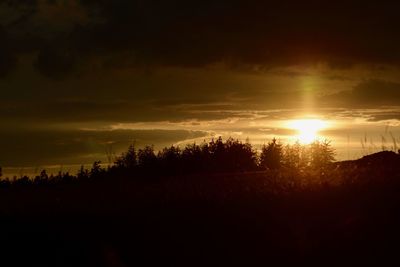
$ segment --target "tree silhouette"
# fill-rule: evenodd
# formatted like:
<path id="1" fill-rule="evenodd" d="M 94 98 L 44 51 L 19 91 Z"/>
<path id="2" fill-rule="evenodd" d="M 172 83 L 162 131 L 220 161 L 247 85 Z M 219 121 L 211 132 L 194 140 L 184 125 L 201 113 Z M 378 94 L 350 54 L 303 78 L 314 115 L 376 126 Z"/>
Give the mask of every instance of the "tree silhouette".
<path id="1" fill-rule="evenodd" d="M 154 151 L 154 147 L 152 146 L 147 146 L 142 149 L 139 149 L 138 152 L 138 165 L 143 169 L 149 170 L 153 168 L 157 165 L 157 157 Z"/>
<path id="2" fill-rule="evenodd" d="M 13 185 L 20 186 L 28 186 L 32 184 L 32 180 L 27 176 L 20 177 L 18 180 L 17 177 L 14 176 L 14 178 Z"/>
<path id="3" fill-rule="evenodd" d="M 90 173 L 90 177 L 95 177 L 100 175 L 103 171 L 103 168 L 102 170 L 100 163 L 101 165 L 101 161 L 95 161 L 92 166 Z"/>
<path id="4" fill-rule="evenodd" d="M 202 170 L 206 166 L 205 162 L 207 157 L 204 157 L 203 153 L 202 148 L 194 143 L 192 144 L 188 144 L 182 152 L 182 165 L 185 171 L 190 172 L 198 172 Z"/>
<path id="5" fill-rule="evenodd" d="M 243 143 L 241 141 L 230 138 L 225 142 L 226 163 L 229 170 L 234 171 L 244 171 L 255 170 L 257 166 L 256 161 L 256 153 L 249 142 Z"/>
<path id="6" fill-rule="evenodd" d="M 274 139 L 266 145 L 263 146 L 262 149 L 260 157 L 260 166 L 261 168 L 265 168 L 273 170 L 280 169 L 281 167 L 283 156 L 283 149 L 281 144 L 277 142 L 276 138 L 272 138 Z"/>
<path id="7" fill-rule="evenodd" d="M 88 178 L 90 174 L 89 175 L 89 170 L 85 169 L 83 165 L 80 168 L 79 172 L 78 170 L 77 178 L 80 179 L 84 179 Z"/>
<path id="8" fill-rule="evenodd" d="M 36 176 L 34 180 L 34 184 L 44 184 L 48 183 L 49 179 L 49 177 L 46 171 L 47 170 L 42 170 L 40 174 L 41 175 Z"/>
<path id="9" fill-rule="evenodd" d="M 325 140 L 323 141 L 319 141 L 317 140 L 310 145 L 310 166 L 312 169 L 324 171 L 335 159 L 335 155 L 334 150 L 331 146 L 329 141 Z"/>
<path id="10" fill-rule="evenodd" d="M 224 166 L 226 165 L 225 160 L 225 147 L 221 137 L 220 137 L 216 140 L 212 139 L 209 144 L 207 150 L 210 155 L 210 163 L 209 167 L 213 170 L 216 171 L 225 169 Z"/>
<path id="11" fill-rule="evenodd" d="M 136 166 L 137 166 L 137 155 L 136 150 L 134 145 L 130 145 L 127 152 L 122 154 L 121 156 L 116 159 L 115 164 L 118 168 L 132 169 L 133 168 Z"/>
<path id="12" fill-rule="evenodd" d="M 180 168 L 181 151 L 180 148 L 172 145 L 171 147 L 167 147 L 160 151 L 157 156 L 161 166 L 160 166 L 163 171 L 169 174 L 173 174 L 178 172 Z"/>
<path id="13" fill-rule="evenodd" d="M 9 178 L 7 178 L 7 177 L 3 179 L 2 177 L 3 173 L 2 174 L 2 169 L 0 166 L 0 187 L 6 187 L 10 186 L 11 183 L 10 182 Z"/>
<path id="14" fill-rule="evenodd" d="M 286 168 L 293 169 L 291 170 L 297 169 L 301 166 L 301 162 L 302 156 L 301 154 L 303 151 L 299 142 L 294 143 L 296 144 L 290 145 L 286 145 L 284 149 L 283 158 L 283 164 Z"/>

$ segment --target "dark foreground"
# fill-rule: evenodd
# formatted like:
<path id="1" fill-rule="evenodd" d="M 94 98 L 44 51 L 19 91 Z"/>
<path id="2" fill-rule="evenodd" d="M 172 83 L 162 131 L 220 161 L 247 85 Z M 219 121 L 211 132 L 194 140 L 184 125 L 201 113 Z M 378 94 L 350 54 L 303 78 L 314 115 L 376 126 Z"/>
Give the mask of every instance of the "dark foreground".
<path id="1" fill-rule="evenodd" d="M 400 161 L 395 153 L 388 156 L 380 155 L 358 161 L 338 164 L 333 175 L 345 179 L 333 185 L 326 183 L 303 186 L 291 182 L 283 183 L 277 173 L 260 172 L 241 174 L 197 175 L 176 177 L 135 179 L 120 177 L 60 185 L 4 188 L 0 190 L 0 221 L 1 227 L 0 258 L 1 266 L 241 266 L 271 266 L 302 265 L 335 266 L 400 265 Z"/>

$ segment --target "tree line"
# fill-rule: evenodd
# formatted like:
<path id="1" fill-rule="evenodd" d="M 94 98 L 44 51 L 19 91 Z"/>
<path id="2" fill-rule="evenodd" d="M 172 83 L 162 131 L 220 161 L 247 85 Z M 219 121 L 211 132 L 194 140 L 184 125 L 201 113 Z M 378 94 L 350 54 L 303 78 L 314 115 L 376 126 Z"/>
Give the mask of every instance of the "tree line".
<path id="1" fill-rule="evenodd" d="M 322 172 L 327 169 L 334 160 L 335 152 L 329 141 L 321 141 L 317 140 L 310 144 L 304 145 L 297 143 L 284 145 L 275 138 L 262 146 L 261 151 L 257 151 L 248 141 L 244 142 L 237 139 L 229 138 L 225 141 L 220 137 L 207 142 L 189 144 L 182 148 L 173 145 L 156 152 L 153 146 L 148 146 L 138 149 L 133 145 L 129 146 L 128 150 L 115 158 L 114 165 L 103 168 L 100 161 L 95 161 L 90 169 L 85 168 L 82 166 L 76 175 L 61 172 L 57 175 L 50 175 L 44 170 L 34 178 L 24 176 L 17 179 L 16 177 L 11 181 L 7 178 L 1 180 L 0 185 L 6 186 L 12 184 L 20 185 L 39 184 L 50 184 L 65 183 L 94 178 L 120 176 L 158 176 L 185 175 L 207 173 L 220 173 L 266 171 L 294 171 L 299 172 L 307 170 L 316 170 Z"/>

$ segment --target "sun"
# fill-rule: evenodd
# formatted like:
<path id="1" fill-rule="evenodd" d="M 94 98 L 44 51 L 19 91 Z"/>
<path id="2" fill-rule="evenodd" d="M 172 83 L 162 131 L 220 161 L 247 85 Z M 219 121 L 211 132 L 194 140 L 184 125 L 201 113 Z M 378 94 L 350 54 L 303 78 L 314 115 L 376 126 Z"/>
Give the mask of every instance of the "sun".
<path id="1" fill-rule="evenodd" d="M 324 121 L 319 119 L 300 119 L 298 120 L 293 120 L 289 122 L 289 128 L 293 129 L 297 131 L 297 135 L 295 137 L 300 143 L 304 144 L 308 144 L 318 139 L 319 134 L 318 136 L 319 131 L 326 128 L 328 123 Z"/>

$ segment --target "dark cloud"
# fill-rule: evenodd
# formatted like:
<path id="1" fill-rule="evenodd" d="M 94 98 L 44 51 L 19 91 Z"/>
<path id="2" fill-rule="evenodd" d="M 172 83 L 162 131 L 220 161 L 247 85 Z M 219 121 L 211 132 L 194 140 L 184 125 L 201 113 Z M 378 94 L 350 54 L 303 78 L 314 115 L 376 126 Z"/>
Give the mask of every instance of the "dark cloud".
<path id="1" fill-rule="evenodd" d="M 192 66 L 204 65 L 218 61 L 226 61 L 236 64 L 257 64 L 274 66 L 279 65 L 314 63 L 320 61 L 327 61 L 338 68 L 352 63 L 367 62 L 397 63 L 399 59 L 398 47 L 399 43 L 396 10 L 397 4 L 373 5 L 361 2 L 337 1 L 326 5 L 316 1 L 304 1 L 296 3 L 289 1 L 270 2 L 262 1 L 171 1 L 167 2 L 153 1 L 121 1 L 105 1 L 96 4 L 104 23 L 97 25 L 94 39 L 108 50 L 130 49 L 136 52 L 136 58 L 138 62 Z M 90 2 L 82 1 L 90 10 L 94 7 Z M 108 35 L 107 39 L 101 38 Z"/>
<path id="2" fill-rule="evenodd" d="M 397 65 L 400 61 L 400 32 L 397 12 L 400 4 L 394 1 L 383 3 L 368 3 L 364 1 L 336 1 L 328 3 L 317 1 L 219 1 L 181 1 L 105 0 L 101 1 L 82 0 L 70 7 L 62 1 L 18 1 L 12 5 L 17 11 L 19 5 L 36 5 L 35 19 L 45 21 L 49 18 L 48 29 L 52 24 L 60 25 L 58 29 L 46 30 L 43 22 L 39 31 L 30 27 L 31 18 L 23 20 L 17 26 L 6 29 L 11 33 L 18 31 L 24 33 L 25 46 L 36 47 L 39 53 L 36 65 L 41 72 L 52 77 L 61 77 L 66 73 L 74 71 L 78 63 L 100 60 L 105 67 L 132 66 L 202 66 L 217 62 L 227 62 L 233 66 L 262 65 L 271 67 L 322 62 L 328 62 L 332 67 L 341 68 L 360 63 L 393 64 Z M 44 5 L 57 7 L 56 11 L 45 11 Z M 48 14 L 52 12 L 57 14 L 62 23 L 55 23 L 55 17 Z M 124 54 L 124 60 L 113 60 L 120 58 Z M 63 11 L 69 16 L 61 16 Z"/>
<path id="3" fill-rule="evenodd" d="M 393 82 L 381 80 L 367 80 L 362 82 L 355 86 L 352 90 L 348 91 L 343 91 L 336 93 L 332 95 L 327 95 L 322 98 L 321 101 L 328 103 L 337 107 L 343 106 L 347 107 L 358 108 L 375 108 L 393 106 L 400 106 L 400 83 Z"/>
<path id="4" fill-rule="evenodd" d="M 60 43 L 53 46 L 49 45 L 45 47 L 40 51 L 34 64 L 35 67 L 43 74 L 55 79 L 59 79 L 63 78 L 75 70 L 76 66 L 77 66 L 78 56 L 74 51 Z"/>
<path id="5" fill-rule="evenodd" d="M 197 131 L 173 130 L 116 130 L 112 131 L 56 130 L 33 130 L 17 131 L 9 129 L 0 132 L 0 145 L 2 148 L 2 152 L 0 156 L 0 166 L 29 166 L 73 164 L 89 164 L 96 160 L 107 161 L 107 156 L 106 152 L 111 150 L 114 153 L 118 154 L 126 150 L 127 147 L 134 142 L 138 147 L 142 147 L 146 145 L 155 145 L 156 150 L 183 140 L 202 137 L 207 135 L 207 132 Z"/>
<path id="6" fill-rule="evenodd" d="M 174 106 L 162 106 L 150 103 L 139 103 L 132 101 L 113 101 L 105 102 L 97 99 L 91 100 L 61 101 L 47 102 L 21 102 L 19 101 L 0 106 L 0 119 L 3 123 L 3 128 L 7 125 L 13 125 L 13 122 L 29 124 L 32 126 L 36 124 L 44 124 L 86 122 L 88 123 L 93 122 L 114 123 L 119 122 L 143 122 L 166 121 L 182 121 L 196 118 L 200 120 L 215 119 L 224 119 L 231 114 L 221 111 L 210 114 L 203 111 L 197 110 L 197 107 L 191 107 L 181 108 Z"/>
<path id="7" fill-rule="evenodd" d="M 6 75 L 10 72 L 15 68 L 17 62 L 17 58 L 14 50 L 13 49 L 11 40 L 7 33 L 1 25 L 0 26 L 0 78 L 4 77 Z"/>

